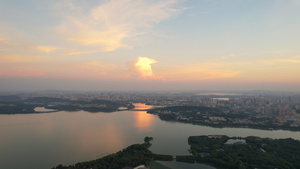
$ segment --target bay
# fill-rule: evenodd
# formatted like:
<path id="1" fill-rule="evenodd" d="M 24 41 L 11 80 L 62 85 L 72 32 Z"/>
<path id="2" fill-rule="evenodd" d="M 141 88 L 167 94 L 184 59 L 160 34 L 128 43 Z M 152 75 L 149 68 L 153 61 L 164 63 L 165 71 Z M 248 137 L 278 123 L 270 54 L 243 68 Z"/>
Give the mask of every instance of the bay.
<path id="1" fill-rule="evenodd" d="M 62 111 L 54 113 L 28 114 L 6 115 L 0 115 L 0 169 L 49 169 L 59 164 L 68 165 L 83 161 L 92 160 L 120 150 L 132 144 L 138 143 L 142 143 L 145 136 L 152 136 L 154 139 L 150 150 L 155 153 L 177 155 L 187 155 L 189 147 L 188 142 L 188 137 L 194 135 L 204 135 L 219 134 L 231 136 L 239 136 L 243 137 L 250 136 L 254 136 L 274 138 L 292 138 L 300 140 L 300 132 L 295 132 L 279 130 L 274 131 L 242 128 L 218 128 L 173 122 L 168 122 L 160 120 L 157 116 L 141 111 L 143 107 L 150 108 L 142 105 L 139 111 L 119 111 L 111 113 L 91 113 L 83 111 L 69 112 Z M 213 168 L 202 164 L 197 166 L 197 168 Z M 178 164 L 178 169 L 185 164 Z M 176 163 L 171 164 L 176 166 Z"/>

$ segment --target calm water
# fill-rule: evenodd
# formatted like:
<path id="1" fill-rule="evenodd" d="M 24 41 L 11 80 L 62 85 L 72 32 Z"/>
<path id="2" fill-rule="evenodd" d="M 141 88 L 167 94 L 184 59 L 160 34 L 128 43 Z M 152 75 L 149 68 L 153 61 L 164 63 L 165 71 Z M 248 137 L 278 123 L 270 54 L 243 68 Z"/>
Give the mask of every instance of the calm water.
<path id="1" fill-rule="evenodd" d="M 155 115 L 148 114 L 144 111 L 122 111 L 111 113 L 90 113 L 82 111 L 72 112 L 62 112 L 39 114 L 17 115 L 0 115 L 0 169 L 48 169 L 59 164 L 72 164 L 83 161 L 95 159 L 103 156 L 107 154 L 116 152 L 132 144 L 138 143 L 142 143 L 145 136 L 150 136 L 154 137 L 153 144 L 151 150 L 156 153 L 178 155 L 188 154 L 187 150 L 189 147 L 187 143 L 188 136 L 195 135 L 223 134 L 231 136 L 255 136 L 275 138 L 292 138 L 300 140 L 300 132 L 280 131 L 269 131 L 252 129 L 234 128 L 216 128 L 171 122 L 162 121 Z M 211 168 L 204 165 L 200 165 L 196 168 Z"/>

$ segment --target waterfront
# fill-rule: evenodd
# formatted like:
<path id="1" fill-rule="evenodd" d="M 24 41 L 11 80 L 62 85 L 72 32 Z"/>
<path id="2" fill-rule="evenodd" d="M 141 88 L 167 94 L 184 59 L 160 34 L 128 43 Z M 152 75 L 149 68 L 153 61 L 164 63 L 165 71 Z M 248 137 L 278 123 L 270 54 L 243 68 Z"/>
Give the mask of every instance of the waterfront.
<path id="1" fill-rule="evenodd" d="M 110 153 L 116 152 L 132 144 L 143 142 L 144 136 L 152 136 L 154 139 L 152 143 L 151 151 L 162 154 L 181 155 L 188 154 L 188 136 L 195 135 L 200 135 L 221 134 L 231 136 L 238 136 L 245 137 L 250 135 L 254 136 L 276 138 L 292 138 L 300 140 L 300 132 L 295 132 L 278 130 L 276 131 L 239 128 L 218 128 L 173 122 L 161 121 L 156 115 L 148 114 L 144 111 L 119 111 L 111 113 L 89 113 L 84 111 L 68 112 L 61 111 L 56 113 L 5 115 L 0 115 L 0 168 L 5 169 L 13 168 L 36 169 L 50 168 L 60 164 L 73 164 L 81 161 L 92 160 Z M 205 165 L 201 165 L 202 169 L 206 168 Z"/>

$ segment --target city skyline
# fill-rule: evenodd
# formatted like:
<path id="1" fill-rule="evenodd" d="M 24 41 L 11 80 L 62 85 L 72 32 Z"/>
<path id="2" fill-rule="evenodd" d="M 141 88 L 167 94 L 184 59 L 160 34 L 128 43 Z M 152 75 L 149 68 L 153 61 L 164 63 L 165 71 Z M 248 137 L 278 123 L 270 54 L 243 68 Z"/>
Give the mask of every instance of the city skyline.
<path id="1" fill-rule="evenodd" d="M 263 90 L 300 91 L 300 51 L 299 47 L 300 41 L 299 35 L 300 23 L 300 4 L 298 0 L 285 1 L 277 0 L 257 1 L 239 0 L 235 1 L 183 0 L 153 0 L 149 1 L 141 0 L 98 0 L 86 1 L 72 0 L 39 2 L 31 0 L 25 1 L 5 0 L 0 2 L 0 91 L 17 90 Z"/>

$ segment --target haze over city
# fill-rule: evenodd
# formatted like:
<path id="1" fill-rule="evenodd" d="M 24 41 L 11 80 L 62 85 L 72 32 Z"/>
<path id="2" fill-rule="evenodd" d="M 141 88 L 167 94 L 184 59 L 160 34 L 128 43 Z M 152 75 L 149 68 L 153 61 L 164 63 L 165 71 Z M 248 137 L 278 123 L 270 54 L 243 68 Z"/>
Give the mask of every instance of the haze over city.
<path id="1" fill-rule="evenodd" d="M 191 90 L 265 90 L 300 91 L 300 39 L 299 35 L 300 25 L 300 2 L 296 0 L 285 1 L 279 0 L 252 1 L 238 0 L 234 1 L 186 0 L 91 0 L 87 1 L 71 0 L 38 1 L 30 0 L 22 1 L 16 0 L 2 0 L 0 4 L 0 91 L 23 90 Z"/>

